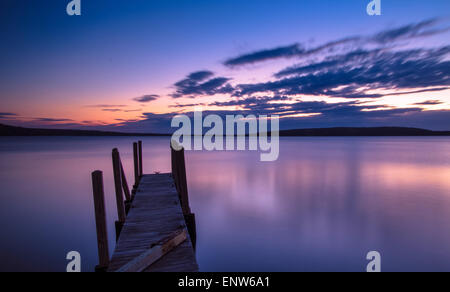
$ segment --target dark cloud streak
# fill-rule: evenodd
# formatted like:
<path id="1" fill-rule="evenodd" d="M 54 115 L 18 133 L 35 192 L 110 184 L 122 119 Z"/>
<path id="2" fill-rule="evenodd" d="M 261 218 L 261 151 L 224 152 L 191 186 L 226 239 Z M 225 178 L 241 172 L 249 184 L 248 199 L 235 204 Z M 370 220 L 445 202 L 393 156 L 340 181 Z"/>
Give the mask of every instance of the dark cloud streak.
<path id="1" fill-rule="evenodd" d="M 84 107 L 91 108 L 120 108 L 127 107 L 127 105 L 119 105 L 103 104 L 99 104 L 95 105 L 88 105 Z"/>
<path id="2" fill-rule="evenodd" d="M 158 95 L 153 94 L 151 95 L 146 95 L 132 99 L 135 101 L 141 103 L 148 103 L 156 100 L 161 97 Z"/>
<path id="3" fill-rule="evenodd" d="M 0 112 L 0 119 L 13 119 L 17 117 L 17 114 L 13 113 L 5 112 Z"/>
<path id="4" fill-rule="evenodd" d="M 413 104 L 415 105 L 438 105 L 443 104 L 443 102 L 438 100 L 430 100 L 426 101 Z"/>
<path id="5" fill-rule="evenodd" d="M 61 119 L 57 118 L 35 118 L 34 121 L 37 122 L 52 123 L 69 122 L 73 122 L 73 120 L 72 119 L 68 119 L 62 118 Z"/>
<path id="6" fill-rule="evenodd" d="M 384 47 L 403 40 L 410 40 L 421 37 L 426 37 L 442 33 L 450 30 L 447 27 L 443 28 L 435 27 L 441 22 L 437 19 L 431 19 L 417 23 L 406 25 L 398 28 L 386 30 L 368 37 L 360 36 L 349 37 L 329 42 L 310 49 L 305 49 L 301 44 L 295 44 L 287 46 L 257 51 L 225 60 L 224 65 L 230 67 L 235 67 L 244 65 L 253 64 L 265 61 L 283 58 L 290 58 L 295 57 L 300 59 L 312 56 L 321 53 L 332 53 L 342 49 L 351 51 L 355 47 L 360 47 L 366 44 L 376 44 Z"/>
<path id="7" fill-rule="evenodd" d="M 193 98 L 197 96 L 208 95 L 210 96 L 218 94 L 231 94 L 235 89 L 228 83 L 231 79 L 223 77 L 213 77 L 214 73 L 207 71 L 200 71 L 198 72 L 194 72 L 187 76 L 187 78 L 180 81 L 174 84 L 176 91 L 171 96 L 174 98 L 188 97 Z"/>
<path id="8" fill-rule="evenodd" d="M 225 61 L 224 65 L 232 67 L 234 66 L 238 66 L 242 65 L 255 63 L 268 60 L 297 56 L 304 53 L 305 49 L 298 44 L 294 44 L 289 46 L 270 49 L 259 51 L 229 59 Z"/>

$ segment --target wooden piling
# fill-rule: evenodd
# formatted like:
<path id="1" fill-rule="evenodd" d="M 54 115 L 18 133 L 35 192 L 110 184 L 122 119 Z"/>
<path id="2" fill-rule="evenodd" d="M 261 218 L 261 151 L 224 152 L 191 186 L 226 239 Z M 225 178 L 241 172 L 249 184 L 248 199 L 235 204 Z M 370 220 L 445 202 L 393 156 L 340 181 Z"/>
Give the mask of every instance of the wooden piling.
<path id="1" fill-rule="evenodd" d="M 189 201 L 187 181 L 186 167 L 185 162 L 185 153 L 183 147 L 181 150 L 177 151 L 173 148 L 171 143 L 171 156 L 172 174 L 178 194 L 186 224 L 193 244 L 194 248 L 196 247 L 196 233 L 195 214 L 191 213 Z"/>
<path id="2" fill-rule="evenodd" d="M 121 165 L 119 153 L 117 149 L 113 149 L 112 156 L 115 187 L 116 197 L 118 216 L 118 220 L 116 223 L 116 239 L 118 239 L 124 223 L 126 219 L 126 214 L 124 202 L 123 198 L 121 172 Z"/>
<path id="3" fill-rule="evenodd" d="M 196 221 L 195 214 L 193 213 L 188 214 L 184 215 L 185 222 L 191 239 L 194 250 L 196 249 L 197 234 Z"/>
<path id="4" fill-rule="evenodd" d="M 143 149 L 142 145 L 142 141 L 140 141 L 138 142 L 139 154 L 139 177 L 142 177 L 143 175 L 143 152 L 142 154 Z"/>
<path id="5" fill-rule="evenodd" d="M 102 171 L 96 171 L 92 173 L 92 178 L 93 192 L 95 212 L 97 237 L 98 249 L 99 264 L 96 268 L 96 272 L 105 272 L 108 268 L 110 259 L 109 254 L 109 249 L 108 240 L 106 219 L 105 200 L 104 196 L 103 175 Z"/>
<path id="6" fill-rule="evenodd" d="M 139 184 L 140 171 L 139 168 L 139 162 L 138 149 L 138 145 L 137 143 L 133 143 L 133 152 L 134 168 L 135 182 L 134 186 L 134 190 L 136 190 Z"/>
<path id="7" fill-rule="evenodd" d="M 172 167 L 172 172 L 178 193 L 179 193 L 181 204 L 183 211 L 184 215 L 190 214 L 191 212 L 189 205 L 188 193 L 187 182 L 185 162 L 184 148 L 177 152 L 173 147 L 171 147 Z"/>

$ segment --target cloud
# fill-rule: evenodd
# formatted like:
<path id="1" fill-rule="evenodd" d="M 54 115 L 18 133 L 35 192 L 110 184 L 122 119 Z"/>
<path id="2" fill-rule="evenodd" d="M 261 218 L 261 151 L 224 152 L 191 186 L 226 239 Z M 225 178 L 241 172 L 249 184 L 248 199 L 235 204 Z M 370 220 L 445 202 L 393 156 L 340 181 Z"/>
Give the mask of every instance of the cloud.
<path id="1" fill-rule="evenodd" d="M 430 100 L 426 101 L 413 104 L 415 105 L 439 105 L 444 103 L 444 102 L 437 100 Z"/>
<path id="2" fill-rule="evenodd" d="M 295 57 L 301 59 L 314 56 L 321 53 L 324 54 L 333 53 L 340 50 L 346 51 L 353 50 L 354 47 L 360 47 L 369 44 L 383 45 L 382 47 L 394 45 L 395 42 L 406 40 L 410 40 L 421 37 L 426 37 L 446 32 L 450 29 L 448 27 L 442 28 L 437 26 L 440 22 L 437 18 L 424 21 L 408 25 L 393 29 L 386 30 L 370 36 L 358 36 L 348 37 L 332 41 L 312 48 L 306 49 L 301 44 L 294 44 L 287 46 L 261 50 L 228 59 L 224 62 L 224 66 L 234 67 L 282 58 L 290 58 Z"/>
<path id="3" fill-rule="evenodd" d="M 380 32 L 369 36 L 353 36 L 335 40 L 307 49 L 300 44 L 296 44 L 257 51 L 228 59 L 223 64 L 229 67 L 233 67 L 270 60 L 295 57 L 300 60 L 299 64 L 288 67 L 274 74 L 275 80 L 260 83 L 229 85 L 230 78 L 220 77 L 215 77 L 213 72 L 205 70 L 192 73 L 182 80 L 175 84 L 175 93 L 171 94 L 172 98 L 204 96 L 212 96 L 218 94 L 228 94 L 234 97 L 250 96 L 263 93 L 277 95 L 309 95 L 355 99 L 373 99 L 391 95 L 399 95 L 446 90 L 450 88 L 450 63 L 449 58 L 450 46 L 431 49 L 401 49 L 405 43 L 396 43 L 401 41 L 443 33 L 449 29 L 437 26 L 442 22 L 436 18 Z M 396 90 L 396 93 L 384 93 L 380 90 Z"/>
<path id="4" fill-rule="evenodd" d="M 287 97 L 265 97 L 260 100 L 252 97 L 248 99 L 234 100 L 227 103 L 215 102 L 216 106 L 237 105 L 242 106 L 242 110 L 214 110 L 204 111 L 203 115 L 213 114 L 220 115 L 224 120 L 226 115 L 267 115 L 276 114 L 281 117 L 280 124 L 281 129 L 294 129 L 316 127 L 360 127 L 393 126 L 416 127 L 437 130 L 449 130 L 448 125 L 450 118 L 450 111 L 446 110 L 434 111 L 426 111 L 419 107 L 401 108 L 392 108 L 386 105 L 370 105 L 355 101 L 335 103 L 329 103 L 322 101 L 304 101 L 280 103 L 279 99 L 287 99 Z M 170 128 L 170 120 L 179 113 L 174 113 L 164 114 L 144 113 L 140 121 L 123 122 L 120 126 L 124 131 L 170 133 L 177 129 Z M 193 112 L 182 113 L 192 118 Z M 269 101 L 277 101 L 276 105 L 269 103 Z M 303 114 L 306 116 L 295 117 L 296 114 Z M 307 114 L 315 114 L 310 116 Z"/>
<path id="5" fill-rule="evenodd" d="M 197 71 L 199 72 L 195 72 L 188 75 L 187 79 L 198 82 L 203 81 L 214 76 L 214 73 L 210 71 Z"/>
<path id="6" fill-rule="evenodd" d="M 402 95 L 413 94 L 429 92 L 436 92 L 440 91 L 449 90 L 450 88 L 450 87 L 435 87 L 428 89 L 414 90 L 410 91 L 398 92 L 387 94 L 383 94 L 383 96 L 397 96 Z"/>
<path id="7" fill-rule="evenodd" d="M 359 112 L 355 115 L 350 111 L 343 109 L 341 112 L 337 111 L 317 116 L 292 119 L 281 119 L 282 128 L 286 129 L 339 127 L 377 127 L 388 126 L 411 127 L 422 128 L 434 130 L 449 130 L 448 123 L 450 119 L 450 111 L 446 110 L 438 111 L 424 111 L 417 109 L 391 109 L 376 111 Z"/>
<path id="8" fill-rule="evenodd" d="M 73 120 L 71 119 L 60 118 L 62 119 L 54 118 L 36 118 L 32 121 L 39 122 L 51 123 L 68 122 L 73 122 Z"/>
<path id="9" fill-rule="evenodd" d="M 146 103 L 156 100 L 161 97 L 158 95 L 153 94 L 151 95 L 146 95 L 132 99 L 135 101 L 142 103 Z"/>
<path id="10" fill-rule="evenodd" d="M 421 89 L 414 92 L 434 91 L 433 87 L 440 87 L 435 90 L 446 90 L 450 85 L 450 63 L 447 59 L 450 52 L 450 46 L 441 48 L 435 49 L 422 49 L 399 51 L 394 52 L 376 49 L 369 51 L 360 50 L 346 54 L 332 56 L 321 62 L 287 68 L 274 75 L 280 80 L 255 84 L 241 84 L 237 86 L 237 90 L 233 95 L 241 96 L 264 92 L 286 95 L 295 95 L 302 94 L 349 98 L 378 98 L 386 95 L 369 93 L 368 90 L 392 90 Z M 411 92 L 399 93 L 406 94 Z"/>
<path id="11" fill-rule="evenodd" d="M 279 47 L 277 48 L 258 51 L 233 58 L 229 59 L 225 61 L 224 65 L 229 66 L 236 66 L 255 63 L 263 61 L 281 58 L 293 57 L 305 52 L 305 50 L 298 44 L 288 46 L 284 47 Z"/>
<path id="12" fill-rule="evenodd" d="M 448 28 L 440 26 L 440 21 L 434 19 L 382 31 L 376 34 L 365 36 L 351 36 L 308 47 L 299 43 L 256 51 L 227 59 L 224 63 L 225 67 L 232 68 L 271 60 L 286 59 L 294 60 L 291 65 L 274 73 L 271 79 L 256 83 L 240 84 L 226 77 L 216 76 L 212 71 L 204 70 L 190 73 L 182 80 L 174 84 L 174 91 L 170 96 L 174 98 L 222 95 L 228 96 L 230 100 L 183 104 L 178 103 L 168 106 L 175 111 L 167 114 L 144 113 L 136 120 L 121 121 L 120 125 L 114 126 L 126 131 L 141 132 L 174 132 L 170 127 L 171 118 L 189 107 L 202 106 L 221 109 L 205 111 L 203 115 L 216 114 L 223 117 L 228 114 L 280 115 L 282 129 L 289 129 L 319 127 L 342 127 L 399 126 L 427 128 L 437 130 L 449 130 L 450 110 L 424 110 L 422 106 L 442 104 L 439 100 L 431 100 L 400 108 L 386 104 L 382 105 L 375 105 L 365 102 L 384 97 L 450 90 L 450 46 L 414 48 L 413 40 L 447 32 Z M 303 95 L 320 97 L 320 101 L 306 101 L 301 99 Z M 330 98 L 348 98 L 343 102 L 331 102 Z M 228 111 L 228 107 L 234 107 L 239 109 Z M 192 112 L 182 113 L 192 117 Z M 109 107 L 109 109 L 120 109 L 120 107 Z M 153 100 L 149 94 L 149 102 Z"/>
<path id="13" fill-rule="evenodd" d="M 102 109 L 102 111 L 107 112 L 122 112 L 126 113 L 135 112 L 140 112 L 143 110 L 141 109 L 136 109 L 130 110 L 120 109 L 108 108 L 104 108 L 106 109 Z"/>
<path id="14" fill-rule="evenodd" d="M 440 22 L 437 18 L 428 20 L 413 24 L 411 24 L 401 27 L 381 32 L 372 37 L 372 41 L 377 42 L 383 44 L 390 42 L 406 39 L 410 39 L 414 38 L 430 36 L 444 32 L 448 30 L 448 28 L 434 28 Z"/>
<path id="15" fill-rule="evenodd" d="M 84 107 L 91 108 L 120 108 L 127 107 L 127 105 L 120 105 L 104 104 L 99 104 L 95 105 L 88 105 Z"/>
<path id="16" fill-rule="evenodd" d="M 184 79 L 174 84 L 175 89 L 175 93 L 171 95 L 174 98 L 188 97 L 193 98 L 197 96 L 208 95 L 210 96 L 218 94 L 228 94 L 234 91 L 233 87 L 228 83 L 231 79 L 223 77 L 213 77 L 214 73 L 207 71 L 198 71 L 190 74 Z"/>
<path id="17" fill-rule="evenodd" d="M 204 103 L 199 103 L 183 104 L 178 104 L 178 103 L 174 105 L 169 105 L 170 108 L 180 108 L 193 107 L 206 106 L 206 104 Z"/>
<path id="18" fill-rule="evenodd" d="M 213 106 L 222 107 L 237 106 L 242 108 L 245 110 L 250 110 L 254 112 L 264 113 L 264 114 L 268 113 L 272 113 L 275 111 L 279 112 L 279 108 L 288 106 L 288 108 L 291 104 L 286 105 L 283 102 L 291 100 L 291 98 L 286 96 L 265 96 L 263 97 L 251 97 L 243 99 L 239 99 L 223 102 L 214 102 L 208 105 Z M 272 104 L 272 102 L 277 102 L 277 104 Z M 274 110 L 268 110 L 272 108 Z"/>
<path id="19" fill-rule="evenodd" d="M 342 55 L 337 55 L 331 56 L 327 58 L 323 61 L 316 63 L 312 62 L 305 65 L 299 65 L 293 66 L 286 68 L 279 72 L 274 75 L 275 77 L 279 78 L 292 75 L 313 74 L 324 71 L 345 66 L 349 67 L 349 66 L 364 60 L 370 59 L 375 57 L 383 51 L 379 49 L 370 51 L 362 50 L 358 50 Z"/>
<path id="20" fill-rule="evenodd" d="M 4 112 L 0 112 L 0 119 L 9 119 L 17 117 L 17 114 L 13 113 Z"/>
<path id="21" fill-rule="evenodd" d="M 229 106 L 237 106 L 241 108 L 242 113 L 260 115 L 271 115 L 275 114 L 281 117 L 289 116 L 297 114 L 318 114 L 332 118 L 337 116 L 350 115 L 354 117 L 361 116 L 369 116 L 386 117 L 395 114 L 402 114 L 406 112 L 412 112 L 423 111 L 419 108 L 393 109 L 386 105 L 369 105 L 358 101 L 354 101 L 334 103 L 330 103 L 323 101 L 300 101 L 294 102 L 290 97 L 284 96 L 277 96 L 271 97 L 268 96 L 264 97 L 253 97 L 225 102 L 215 102 L 209 105 L 222 107 Z"/>
<path id="22" fill-rule="evenodd" d="M 224 65 L 230 67 L 234 67 L 243 65 L 252 64 L 264 61 L 277 59 L 284 58 L 290 58 L 294 57 L 301 58 L 312 56 L 312 55 L 327 51 L 332 51 L 341 46 L 350 44 L 355 43 L 362 39 L 359 37 L 351 37 L 333 41 L 332 41 L 316 47 L 309 49 L 304 49 L 301 45 L 297 44 L 292 45 L 278 48 L 259 51 L 229 59 L 223 63 Z"/>

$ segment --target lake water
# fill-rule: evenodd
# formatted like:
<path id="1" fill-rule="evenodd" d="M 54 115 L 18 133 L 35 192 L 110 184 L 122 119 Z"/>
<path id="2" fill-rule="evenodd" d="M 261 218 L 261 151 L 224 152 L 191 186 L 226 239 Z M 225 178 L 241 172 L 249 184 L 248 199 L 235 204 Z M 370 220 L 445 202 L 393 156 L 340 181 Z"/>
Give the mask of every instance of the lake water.
<path id="1" fill-rule="evenodd" d="M 382 253 L 382 271 L 450 271 L 450 138 L 281 138 L 280 157 L 277 162 L 261 163 L 257 152 L 186 152 L 191 208 L 197 217 L 197 257 L 201 271 L 365 271 L 367 253 L 374 250 Z M 2 238 L 0 242 L 0 271 L 65 271 L 67 253 L 73 250 L 81 252 L 83 271 L 92 271 L 97 263 L 96 237 L 90 173 L 98 169 L 104 172 L 110 242 L 110 248 L 114 248 L 114 223 L 116 212 L 112 176 L 111 149 L 118 146 L 128 177 L 128 182 L 132 182 L 132 138 L 102 137 L 97 138 L 77 137 L 1 137 L 0 142 L 0 217 L 2 228 Z M 170 171 L 169 138 L 156 138 L 144 138 L 144 169 L 146 173 Z"/>

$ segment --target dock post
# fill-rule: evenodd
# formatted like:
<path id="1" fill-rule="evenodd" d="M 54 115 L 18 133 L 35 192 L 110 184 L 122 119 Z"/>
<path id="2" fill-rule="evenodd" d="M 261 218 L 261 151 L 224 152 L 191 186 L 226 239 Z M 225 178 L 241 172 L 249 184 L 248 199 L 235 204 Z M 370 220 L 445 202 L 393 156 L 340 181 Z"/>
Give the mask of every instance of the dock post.
<path id="1" fill-rule="evenodd" d="M 118 213 L 118 220 L 116 223 L 116 239 L 118 240 L 121 231 L 126 219 L 126 215 L 123 197 L 122 187 L 121 170 L 121 165 L 119 153 L 117 149 L 113 149 L 112 156 L 115 187 L 117 207 Z"/>
<path id="2" fill-rule="evenodd" d="M 176 167 L 176 151 L 171 144 L 170 146 L 171 150 L 171 171 L 174 182 L 177 189 L 178 191 L 178 181 Z"/>
<path id="3" fill-rule="evenodd" d="M 143 175 L 143 152 L 142 154 L 143 149 L 142 145 L 142 141 L 140 141 L 138 142 L 139 154 L 139 177 L 141 178 Z"/>
<path id="4" fill-rule="evenodd" d="M 196 244 L 196 229 L 195 214 L 191 213 L 189 202 L 187 182 L 187 178 L 185 160 L 185 153 L 184 148 L 178 151 L 173 148 L 171 143 L 171 156 L 172 174 L 179 197 L 185 221 L 195 250 Z"/>
<path id="5" fill-rule="evenodd" d="M 172 175 L 175 185 L 175 187 L 177 190 L 180 201 L 181 203 L 181 198 L 180 194 L 178 178 L 177 161 L 177 152 L 173 147 L 171 143 L 171 171 Z"/>
<path id="6" fill-rule="evenodd" d="M 190 213 L 185 215 L 184 215 L 186 226 L 187 226 L 190 237 L 194 250 L 196 250 L 196 241 L 197 237 L 196 226 L 196 222 L 195 215 L 194 213 Z"/>
<path id="7" fill-rule="evenodd" d="M 106 219 L 105 202 L 104 194 L 103 177 L 103 173 L 100 171 L 96 171 L 92 173 L 92 178 L 93 192 L 95 212 L 96 223 L 97 239 L 98 247 L 99 265 L 95 269 L 96 272 L 105 272 L 108 268 L 110 259 L 109 254 L 109 249 L 108 240 Z"/>
<path id="8" fill-rule="evenodd" d="M 182 207 L 184 215 L 192 213 L 191 212 L 189 205 L 188 193 L 187 182 L 185 162 L 184 148 L 177 152 L 175 149 L 171 148 L 172 164 L 172 172 L 177 189 L 179 194 Z"/>
<path id="9" fill-rule="evenodd" d="M 135 193 L 137 189 L 139 182 L 140 173 L 139 166 L 138 148 L 138 144 L 137 143 L 133 143 L 133 151 L 134 169 L 135 180 L 134 189 L 133 187 L 134 191 L 133 192 Z"/>

